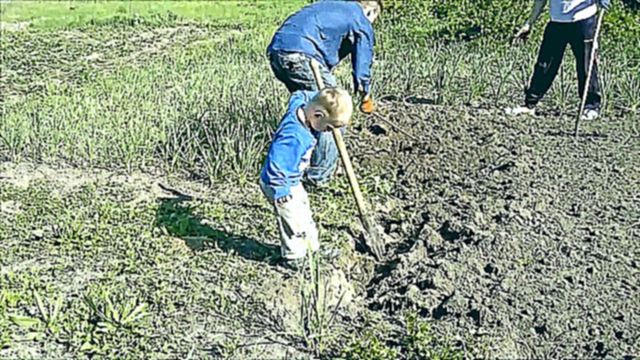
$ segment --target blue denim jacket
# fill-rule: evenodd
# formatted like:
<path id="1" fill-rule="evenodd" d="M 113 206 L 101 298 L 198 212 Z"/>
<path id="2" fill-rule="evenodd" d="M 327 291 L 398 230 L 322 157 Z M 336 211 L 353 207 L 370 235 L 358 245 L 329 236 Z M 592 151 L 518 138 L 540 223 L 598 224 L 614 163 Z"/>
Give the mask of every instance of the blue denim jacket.
<path id="1" fill-rule="evenodd" d="M 275 133 L 261 174 L 261 181 L 274 192 L 274 200 L 290 195 L 290 188 L 299 184 L 306 169 L 309 165 L 312 152 L 317 142 L 317 138 L 320 133 L 309 128 L 301 122 L 297 115 L 297 110 L 302 106 L 310 102 L 317 92 L 313 91 L 297 91 L 291 95 L 287 111 Z"/>
<path id="2" fill-rule="evenodd" d="M 366 17 L 359 4 L 355 2 L 339 1 L 321 1 L 305 7 L 289 17 L 276 32 L 268 48 L 267 52 L 303 53 L 313 57 L 330 70 L 334 68 L 345 56 L 352 54 L 353 79 L 356 90 L 362 89 L 365 93 L 369 93 L 372 61 L 375 38 L 372 25 Z"/>

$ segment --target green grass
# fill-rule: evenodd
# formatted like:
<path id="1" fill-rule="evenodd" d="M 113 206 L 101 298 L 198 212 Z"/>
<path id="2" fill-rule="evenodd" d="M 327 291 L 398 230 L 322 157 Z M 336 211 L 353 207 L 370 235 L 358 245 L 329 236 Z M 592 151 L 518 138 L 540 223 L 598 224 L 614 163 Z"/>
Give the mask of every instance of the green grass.
<path id="1" fill-rule="evenodd" d="M 74 165 L 135 169 L 163 168 L 168 171 L 185 171 L 200 177 L 215 179 L 232 176 L 250 180 L 257 174 L 268 139 L 286 104 L 285 88 L 272 77 L 264 52 L 276 24 L 267 23 L 264 28 L 258 27 L 241 31 L 225 31 L 214 27 L 132 26 L 121 28 L 93 28 L 78 32 L 8 32 L 2 41 L 5 48 L 2 84 L 5 91 L 4 120 L 0 127 L 2 160 L 17 161 L 28 159 L 47 162 L 62 159 Z M 500 44 L 486 44 L 485 52 L 477 52 L 474 44 L 448 45 L 428 43 L 429 52 L 415 51 L 382 32 L 377 64 L 374 69 L 376 96 L 427 97 L 443 105 L 488 104 L 502 106 L 521 101 L 521 90 L 528 80 L 535 55 L 535 45 L 506 48 Z M 619 96 L 605 98 L 605 110 L 613 111 L 617 107 L 638 108 L 636 80 L 632 75 L 637 69 L 632 60 L 623 58 L 624 52 L 605 46 L 603 50 L 603 75 L 605 95 L 615 91 Z M 577 103 L 572 62 L 569 58 L 543 106 L 563 112 L 572 111 Z M 348 63 L 338 69 L 338 81 L 345 87 L 351 87 Z"/>
<path id="2" fill-rule="evenodd" d="M 241 195 L 225 186 L 217 187 L 216 193 L 225 193 L 226 197 L 185 199 L 160 193 L 152 177 L 139 174 L 129 176 L 112 173 L 38 168 L 29 173 L 47 173 L 45 178 L 7 175 L 0 194 L 3 216 L 0 220 L 0 266 L 0 355 L 19 358 L 36 348 L 54 357 L 77 357 L 96 356 L 110 358 L 152 356 L 161 358 L 216 355 L 247 357 L 281 356 L 285 351 L 277 344 L 282 343 L 302 349 L 309 345 L 319 355 L 334 353 L 343 347 L 340 340 L 353 332 L 327 304 L 324 295 L 315 299 L 306 277 L 284 276 L 271 270 L 278 253 L 276 224 L 271 218 L 271 210 L 257 188 L 247 188 Z M 345 351 L 348 357 L 397 353 L 373 337 L 351 345 Z M 408 325 L 406 339 L 413 346 L 433 346 L 428 328 Z M 335 214 L 321 220 L 321 224 L 354 227 L 353 218 Z M 310 311 L 309 306 L 318 307 L 320 313 L 306 313 L 307 319 L 297 319 L 297 294 L 305 294 L 301 311 Z M 312 193 L 313 206 L 322 214 L 328 201 Z M 322 240 L 325 248 L 339 245 L 336 232 Z M 3 174 L 14 174 L 22 168 L 10 165 L 3 168 Z M 320 278 L 313 278 L 311 283 L 324 288 L 326 273 Z M 377 348 L 365 349 L 367 341 L 375 341 Z M 350 204 L 336 203 L 337 208 L 348 209 Z M 334 184 L 333 193 L 343 191 Z M 337 199 L 348 200 L 347 193 Z M 255 226 L 246 227 L 248 220 Z"/>
<path id="3" fill-rule="evenodd" d="M 241 235 L 232 229 L 240 223 L 231 219 L 244 217 L 247 213 L 229 211 L 221 200 L 183 204 L 176 200 L 147 198 L 148 189 L 122 185 L 114 192 L 117 182 L 87 178 L 87 182 L 74 187 L 62 187 L 47 181 L 33 180 L 28 188 L 3 185 L 0 202 L 20 204 L 18 212 L 3 216 L 0 225 L 2 268 L 0 276 L 0 348 L 8 347 L 13 355 L 21 354 L 33 339 L 46 340 L 47 356 L 73 356 L 103 355 L 129 357 L 152 353 L 163 357 L 189 353 L 192 346 L 184 329 L 202 327 L 209 344 L 215 347 L 228 337 L 216 333 L 242 333 L 241 324 L 257 324 L 265 320 L 258 302 L 238 302 L 237 296 L 245 296 L 265 285 L 256 283 L 268 268 L 267 264 L 252 262 L 244 263 L 242 272 L 235 272 L 236 257 L 224 254 L 238 254 L 262 259 L 270 253 L 266 247 L 256 245 L 249 234 Z M 199 345 L 196 353 L 206 353 Z M 239 286 L 249 293 L 238 293 Z M 210 316 L 217 316 L 217 321 L 209 321 Z M 205 215 L 209 223 L 201 222 Z"/>
<path id="4" fill-rule="evenodd" d="M 109 358 L 135 357 L 153 354 L 157 357 L 182 357 L 191 352 L 197 357 L 209 354 L 251 357 L 284 354 L 280 342 L 302 349 L 306 336 L 297 319 L 296 296 L 307 286 L 292 276 L 272 271 L 279 253 L 276 224 L 272 219 L 271 208 L 256 187 L 248 187 L 241 193 L 223 185 L 217 189 L 225 197 L 188 199 L 167 195 L 148 175 L 136 174 L 132 176 L 110 173 L 33 169 L 33 174 L 44 170 L 46 178 L 10 175 L 21 168 L 9 165 L 2 168 L 3 180 L 1 198 L 0 239 L 0 354 L 11 357 L 22 356 L 45 341 L 41 350 L 52 356 L 105 356 Z M 335 316 L 328 312 L 321 323 L 344 335 L 344 324 L 330 320 Z M 335 333 L 329 333 L 321 341 L 323 352 L 336 348 Z M 334 214 L 323 222 L 355 226 L 354 222 Z M 325 248 L 340 245 L 337 231 L 325 238 Z M 195 184 L 179 182 L 193 193 Z M 316 206 L 322 203 L 318 196 L 312 195 Z"/>
<path id="5" fill-rule="evenodd" d="M 142 19 L 169 13 L 187 21 L 209 22 L 214 21 L 222 21 L 235 24 L 254 23 L 266 17 L 278 17 L 285 16 L 304 4 L 306 0 L 285 0 L 263 1 L 256 0 L 244 1 L 228 1 L 224 0 L 202 1 L 113 1 L 74 0 L 70 1 L 13 1 L 9 3 L 2 3 L 3 14 L 1 20 L 8 23 L 29 22 L 29 27 L 50 30 L 58 28 L 88 26 L 98 24 L 108 24 L 121 17 L 138 17 Z"/>
<path id="6" fill-rule="evenodd" d="M 7 50 L 3 63 L 4 73 L 3 83 L 9 87 L 4 113 L 2 149 L 7 151 L 9 159 L 38 158 L 39 154 L 81 162 L 90 166 L 107 165 L 102 161 L 111 157 L 110 166 L 131 168 L 159 165 L 153 159 L 159 155 L 167 160 L 164 164 L 171 168 L 188 163 L 203 176 L 218 176 L 250 173 L 262 151 L 265 136 L 273 126 L 286 100 L 276 94 L 283 92 L 270 75 L 268 65 L 264 63 L 264 48 L 276 24 L 270 16 L 282 17 L 288 12 L 286 7 L 276 7 L 276 3 L 256 3 L 264 14 L 259 21 L 267 26 L 261 29 L 238 30 L 216 22 L 214 27 L 180 28 L 172 19 L 158 27 L 147 24 L 126 25 L 124 29 L 96 27 L 83 30 L 84 36 L 73 30 L 6 34 L 2 42 Z M 38 141 L 39 145 L 34 147 L 34 124 L 46 133 L 50 141 Z M 235 9 L 241 14 L 250 14 L 253 10 L 251 2 Z M 20 55 L 24 51 L 30 51 L 35 57 L 25 58 Z M 121 146 L 112 147 L 114 137 L 122 140 Z M 176 3 L 179 9 L 191 9 L 182 3 Z M 250 23 L 256 26 L 256 20 L 247 15 Z M 25 67 L 31 68 L 28 74 L 20 72 Z M 222 170 L 222 163 L 234 165 Z M 223 3 L 222 8 L 232 8 L 231 4 Z M 78 36 L 84 37 L 85 41 L 77 42 Z M 106 37 L 113 42 L 99 41 Z M 184 136 L 193 138 L 184 142 Z M 197 8 L 203 4 L 192 3 Z M 63 36 L 48 36 L 58 33 Z"/>

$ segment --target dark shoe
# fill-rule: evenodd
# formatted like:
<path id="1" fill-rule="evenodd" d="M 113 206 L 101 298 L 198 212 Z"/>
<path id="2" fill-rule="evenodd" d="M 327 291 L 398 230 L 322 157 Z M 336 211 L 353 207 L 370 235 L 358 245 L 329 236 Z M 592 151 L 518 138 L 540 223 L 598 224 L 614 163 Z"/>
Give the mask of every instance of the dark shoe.
<path id="1" fill-rule="evenodd" d="M 298 259 L 283 259 L 281 260 L 281 264 L 283 267 L 296 272 L 302 270 L 305 265 L 305 258 L 300 258 Z"/>

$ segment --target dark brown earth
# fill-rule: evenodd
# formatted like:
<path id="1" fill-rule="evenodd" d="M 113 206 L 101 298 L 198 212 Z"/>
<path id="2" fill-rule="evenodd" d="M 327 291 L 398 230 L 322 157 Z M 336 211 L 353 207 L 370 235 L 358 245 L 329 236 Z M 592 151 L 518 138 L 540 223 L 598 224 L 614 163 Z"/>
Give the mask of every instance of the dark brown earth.
<path id="1" fill-rule="evenodd" d="M 551 114 L 525 119 L 506 118 L 497 111 L 477 108 L 454 109 L 422 104 L 415 100 L 408 102 L 383 102 L 381 114 L 419 139 L 414 141 L 384 123 L 372 118 L 351 129 L 347 140 L 353 162 L 360 165 L 359 174 L 371 174 L 392 184 L 388 196 L 397 199 L 398 212 L 378 212 L 380 222 L 393 240 L 387 247 L 388 261 L 376 267 L 376 274 L 368 283 L 368 308 L 392 317 L 408 309 L 415 310 L 423 317 L 433 321 L 432 329 L 445 338 L 459 339 L 469 346 L 487 351 L 493 357 L 542 358 L 630 358 L 640 355 L 640 207 L 640 138 L 636 128 L 629 128 L 628 119 L 612 114 L 597 123 L 584 125 L 582 136 L 576 140 L 571 134 L 573 117 L 556 117 Z M 371 203 L 382 203 L 386 197 L 379 195 Z"/>

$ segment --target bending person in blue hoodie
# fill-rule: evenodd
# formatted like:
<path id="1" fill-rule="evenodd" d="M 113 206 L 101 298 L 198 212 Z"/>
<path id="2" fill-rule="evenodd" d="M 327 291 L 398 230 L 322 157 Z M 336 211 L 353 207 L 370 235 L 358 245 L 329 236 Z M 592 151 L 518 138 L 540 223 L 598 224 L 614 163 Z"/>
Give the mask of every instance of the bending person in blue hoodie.
<path id="1" fill-rule="evenodd" d="M 353 0 L 351 1 L 321 1 L 305 7 L 289 17 L 276 32 L 267 50 L 272 69 L 277 78 L 284 83 L 290 93 L 300 90 L 318 91 L 311 65 L 312 58 L 318 62 L 325 85 L 336 87 L 336 81 L 331 72 L 343 58 L 351 54 L 353 73 L 354 91 L 361 96 L 360 110 L 370 115 L 374 110 L 374 104 L 370 94 L 370 81 L 375 39 L 372 25 L 381 11 L 379 3 L 374 0 Z M 314 185 L 323 185 L 336 170 L 338 152 L 332 134 L 328 132 L 322 134 L 312 155 L 309 168 L 304 179 Z M 345 134 L 345 128 L 341 128 L 342 133 Z"/>

